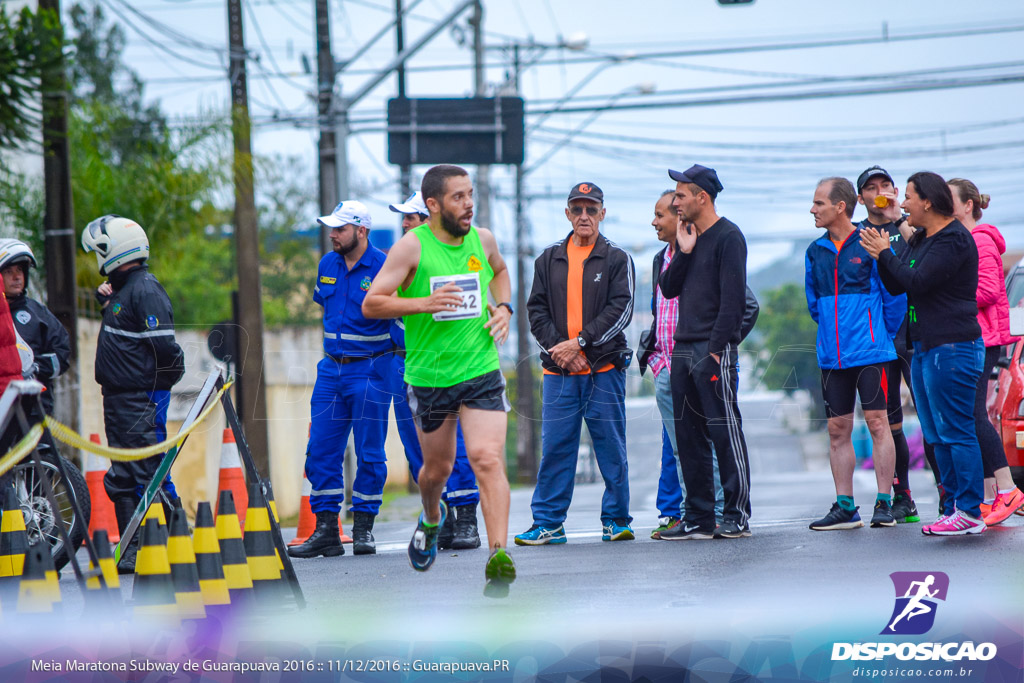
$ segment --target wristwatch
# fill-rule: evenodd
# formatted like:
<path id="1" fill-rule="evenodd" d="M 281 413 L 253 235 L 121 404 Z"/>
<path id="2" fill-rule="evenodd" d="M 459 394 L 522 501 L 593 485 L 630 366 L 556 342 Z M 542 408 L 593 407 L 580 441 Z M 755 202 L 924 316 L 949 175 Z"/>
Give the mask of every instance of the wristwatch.
<path id="1" fill-rule="evenodd" d="M 894 226 L 898 228 L 900 226 L 909 219 L 907 214 L 902 214 L 901 217 L 894 222 Z"/>
<path id="2" fill-rule="evenodd" d="M 502 303 L 498 303 L 496 307 L 506 307 L 509 312 L 510 316 L 514 314 L 514 310 L 510 303 L 508 302 L 500 302 Z"/>
<path id="3" fill-rule="evenodd" d="M 577 337 L 577 341 L 580 347 L 581 348 L 582 348 L 586 347 L 587 343 L 586 339 L 581 335 L 583 334 L 579 334 Z"/>

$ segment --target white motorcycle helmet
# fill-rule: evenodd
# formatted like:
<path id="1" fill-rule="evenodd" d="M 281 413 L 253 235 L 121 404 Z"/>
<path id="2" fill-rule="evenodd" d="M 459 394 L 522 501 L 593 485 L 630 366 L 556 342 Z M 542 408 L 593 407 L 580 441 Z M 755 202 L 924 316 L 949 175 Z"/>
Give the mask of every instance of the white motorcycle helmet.
<path id="1" fill-rule="evenodd" d="M 20 263 L 24 263 L 28 267 L 38 267 L 33 253 L 30 247 L 21 240 L 7 238 L 5 239 L 0 239 L 0 270 L 10 265 Z"/>
<path id="2" fill-rule="evenodd" d="M 82 246 L 85 252 L 96 252 L 100 275 L 107 275 L 120 266 L 133 261 L 148 259 L 150 250 L 148 238 L 140 225 L 130 219 L 111 214 L 95 219 L 87 225 L 82 234 Z"/>

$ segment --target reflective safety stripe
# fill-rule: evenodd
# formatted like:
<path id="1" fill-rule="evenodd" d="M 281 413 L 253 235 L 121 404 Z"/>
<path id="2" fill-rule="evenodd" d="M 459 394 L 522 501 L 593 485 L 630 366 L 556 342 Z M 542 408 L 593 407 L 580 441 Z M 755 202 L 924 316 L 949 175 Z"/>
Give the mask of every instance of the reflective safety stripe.
<path id="1" fill-rule="evenodd" d="M 342 334 L 338 334 L 336 338 L 347 341 L 364 341 L 368 342 L 377 341 L 384 341 L 390 339 L 390 334 L 386 333 L 385 334 L 369 336 L 364 335 Z"/>
<path id="2" fill-rule="evenodd" d="M 404 331 L 405 329 L 404 321 L 401 319 L 396 319 L 396 324 L 398 328 Z"/>
<path id="3" fill-rule="evenodd" d="M 319 293 L 320 291 L 320 289 L 318 285 L 315 285 L 314 289 L 315 293 Z"/>
<path id="4" fill-rule="evenodd" d="M 336 488 L 338 489 L 315 490 L 311 490 L 310 495 L 313 496 L 341 495 L 344 495 L 344 488 Z"/>
<path id="5" fill-rule="evenodd" d="M 60 373 L 59 363 L 56 354 L 42 354 L 39 358 L 43 359 L 47 359 L 50 363 L 52 368 L 51 377 L 57 377 Z"/>
<path id="6" fill-rule="evenodd" d="M 358 492 L 354 490 L 352 491 L 353 498 L 358 498 L 364 501 L 383 501 L 383 494 L 373 495 L 369 495 Z"/>
<path id="7" fill-rule="evenodd" d="M 104 328 L 110 334 L 132 338 L 147 338 L 161 336 L 174 336 L 174 329 L 152 330 L 144 332 L 133 332 L 116 328 L 108 327 Z"/>
<path id="8" fill-rule="evenodd" d="M 459 497 L 466 496 L 478 493 L 478 488 L 471 488 L 473 489 L 468 489 L 452 491 L 447 491 L 447 495 L 450 497 Z"/>
<path id="9" fill-rule="evenodd" d="M 345 341 L 366 342 L 385 341 L 390 339 L 390 334 L 388 333 L 370 336 L 329 332 L 325 331 L 324 334 L 324 338 L 334 340 L 339 339 Z"/>

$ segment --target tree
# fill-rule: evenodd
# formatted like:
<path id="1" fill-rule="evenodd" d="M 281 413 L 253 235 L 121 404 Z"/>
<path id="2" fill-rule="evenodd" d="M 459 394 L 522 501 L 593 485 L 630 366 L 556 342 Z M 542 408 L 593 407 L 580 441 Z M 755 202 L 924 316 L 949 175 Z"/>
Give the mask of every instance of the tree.
<path id="1" fill-rule="evenodd" d="M 63 48 L 58 18 L 49 9 L 33 13 L 26 7 L 12 17 L 0 4 L 0 149 L 24 147 L 30 140 L 37 139 L 41 121 L 40 79 L 45 69 L 58 62 Z"/>
<path id="2" fill-rule="evenodd" d="M 817 364 L 816 345 L 817 326 L 807 310 L 805 293 L 800 285 L 790 283 L 765 292 L 762 297 L 762 308 L 755 331 L 748 342 L 755 353 L 755 374 L 766 389 L 783 391 L 790 395 L 797 390 L 803 389 L 808 392 L 816 408 L 811 424 L 823 425 L 824 409 L 820 386 L 820 371 Z"/>
<path id="3" fill-rule="evenodd" d="M 146 229 L 151 245 L 151 264 L 174 303 L 177 325 L 207 327 L 231 317 L 231 292 L 237 288 L 231 229 L 230 172 L 232 161 L 226 114 L 203 115 L 192 122 L 171 127 L 157 105 L 145 104 L 143 80 L 123 63 L 124 34 L 117 25 L 109 23 L 99 5 L 87 10 L 77 3 L 69 9 L 74 57 L 70 66 L 73 84 L 69 120 L 73 194 L 78 232 L 95 217 L 113 213 L 134 218 Z M 316 243 L 295 232 L 315 215 L 315 200 L 296 160 L 257 160 L 261 236 L 261 268 L 263 272 L 264 310 L 268 325 L 313 323 L 319 315 L 310 298 L 317 263 Z M 0 212 L 18 235 L 41 253 L 42 179 L 22 175 L 0 164 Z M 94 254 L 78 253 L 78 286 L 92 290 L 102 281 Z"/>

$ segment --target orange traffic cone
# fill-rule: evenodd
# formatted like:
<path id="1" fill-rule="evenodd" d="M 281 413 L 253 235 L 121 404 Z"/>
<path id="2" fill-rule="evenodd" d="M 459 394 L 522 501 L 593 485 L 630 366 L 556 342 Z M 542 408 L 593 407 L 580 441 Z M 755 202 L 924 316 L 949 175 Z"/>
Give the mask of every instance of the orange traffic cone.
<path id="1" fill-rule="evenodd" d="M 218 507 L 216 513 L 219 517 L 221 513 L 219 502 L 219 493 L 226 490 L 231 491 L 236 507 L 240 525 L 244 527 L 244 520 L 248 505 L 248 495 L 239 454 L 233 432 L 229 427 L 223 430 L 223 436 L 218 487 Z"/>
<path id="2" fill-rule="evenodd" d="M 303 486 L 301 499 L 297 532 L 296 537 L 290 541 L 287 545 L 292 546 L 300 545 L 306 541 L 315 529 L 316 523 L 316 519 L 311 509 L 309 500 L 311 492 L 311 486 L 304 471 L 303 478 Z M 339 529 L 342 543 L 352 543 L 352 538 L 344 533 L 340 513 L 339 516 Z"/>
<path id="3" fill-rule="evenodd" d="M 112 503 L 107 494 L 103 483 L 103 479 L 109 465 L 103 458 L 88 452 L 85 459 L 85 476 L 91 500 L 91 513 L 88 533 L 91 538 L 98 529 L 106 531 L 110 542 L 115 544 L 119 542 L 120 538 Z M 93 433 L 89 437 L 90 441 L 97 444 L 101 443 L 99 434 Z"/>

